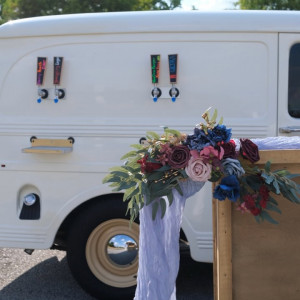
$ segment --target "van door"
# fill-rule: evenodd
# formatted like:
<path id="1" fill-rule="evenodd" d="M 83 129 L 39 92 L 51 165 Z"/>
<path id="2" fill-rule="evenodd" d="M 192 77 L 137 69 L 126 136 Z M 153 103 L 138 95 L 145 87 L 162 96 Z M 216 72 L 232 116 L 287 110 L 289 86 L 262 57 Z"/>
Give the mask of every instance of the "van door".
<path id="1" fill-rule="evenodd" d="M 293 136 L 295 135 L 300 136 L 300 34 L 288 34 L 284 33 L 279 35 L 279 60 L 278 93 L 278 135 Z"/>

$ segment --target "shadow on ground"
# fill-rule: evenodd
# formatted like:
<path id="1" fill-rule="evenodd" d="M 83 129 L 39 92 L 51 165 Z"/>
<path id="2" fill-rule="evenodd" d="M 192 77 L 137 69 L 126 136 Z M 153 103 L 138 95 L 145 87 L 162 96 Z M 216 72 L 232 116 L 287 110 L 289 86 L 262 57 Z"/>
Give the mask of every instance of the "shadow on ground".
<path id="1" fill-rule="evenodd" d="M 213 300 L 213 264 L 209 263 L 203 263 L 195 262 L 190 256 L 189 250 L 184 250 L 186 251 L 181 251 L 180 260 L 180 267 L 178 276 L 176 284 L 177 288 L 177 300 Z"/>
<path id="2" fill-rule="evenodd" d="M 32 268 L 14 280 L 0 291 L 0 300 L 22 300 L 26 299 L 31 300 L 65 300 L 69 299 L 76 300 L 90 300 L 94 299 L 84 292 L 73 278 L 70 272 L 65 258 L 59 261 L 56 256 L 43 261 Z"/>
<path id="3" fill-rule="evenodd" d="M 65 257 L 60 261 L 54 256 L 39 263 L 12 281 L 0 291 L 0 300 L 22 300 L 26 299 L 31 300 L 92 300 L 93 298 L 84 292 L 73 278 L 70 272 Z M 212 264 L 198 263 L 192 260 L 188 250 L 181 252 L 180 270 L 177 281 L 177 300 L 213 300 L 213 271 Z"/>

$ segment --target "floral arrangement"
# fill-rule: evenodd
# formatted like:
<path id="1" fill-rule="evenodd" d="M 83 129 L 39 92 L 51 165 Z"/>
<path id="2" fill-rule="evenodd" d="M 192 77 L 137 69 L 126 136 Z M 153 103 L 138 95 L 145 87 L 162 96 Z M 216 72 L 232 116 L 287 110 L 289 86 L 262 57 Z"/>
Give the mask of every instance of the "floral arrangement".
<path id="1" fill-rule="evenodd" d="M 299 175 L 290 173 L 286 170 L 271 171 L 271 162 L 267 162 L 262 170 L 253 164 L 260 160 L 258 146 L 248 139 L 240 139 L 240 148 L 237 152 L 236 142 L 231 139 L 232 131 L 222 124 L 222 119 L 217 123 L 217 109 L 210 118 L 209 109 L 201 116 L 206 123 L 197 124 L 192 135 L 187 135 L 175 130 L 164 128 L 164 134 L 160 136 L 154 132 L 148 132 L 146 145 L 131 145 L 135 149 L 124 155 L 121 159 L 126 160 L 123 166 L 112 168 L 102 182 L 110 184 L 114 191 L 120 191 L 125 190 L 123 200 L 128 202 L 128 211 L 131 216 L 131 220 L 135 219 L 144 205 L 152 204 L 152 216 L 154 220 L 160 205 L 162 218 L 166 212 L 167 202 L 171 205 L 173 201 L 172 189 L 176 189 L 182 195 L 180 181 L 185 180 L 219 182 L 214 191 L 213 197 L 221 201 L 228 199 L 237 204 L 238 211 L 251 213 L 259 223 L 265 220 L 273 223 L 277 223 L 269 213 L 270 211 L 281 213 L 277 202 L 271 194 L 280 194 L 292 202 L 299 203 L 300 186 L 290 179 Z"/>

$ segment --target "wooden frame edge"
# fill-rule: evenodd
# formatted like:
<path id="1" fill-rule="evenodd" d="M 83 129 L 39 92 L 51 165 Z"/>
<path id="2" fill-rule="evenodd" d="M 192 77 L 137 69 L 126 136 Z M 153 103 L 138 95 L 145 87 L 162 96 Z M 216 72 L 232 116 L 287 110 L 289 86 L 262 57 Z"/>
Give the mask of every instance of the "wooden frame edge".
<path id="1" fill-rule="evenodd" d="M 213 198 L 212 209 L 213 207 L 213 231 L 214 253 L 213 275 L 214 295 L 214 300 L 232 300 L 232 238 L 231 215 L 231 203 L 229 200 L 221 201 Z M 216 184 L 213 184 L 213 189 L 215 188 Z"/>

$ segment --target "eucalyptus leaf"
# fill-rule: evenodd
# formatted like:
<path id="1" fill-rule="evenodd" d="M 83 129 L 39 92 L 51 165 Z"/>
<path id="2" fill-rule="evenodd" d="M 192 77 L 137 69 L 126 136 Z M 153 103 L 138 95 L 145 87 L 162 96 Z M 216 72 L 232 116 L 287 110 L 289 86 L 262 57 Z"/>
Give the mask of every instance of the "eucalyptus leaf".
<path id="1" fill-rule="evenodd" d="M 133 207 L 133 199 L 129 201 L 128 204 L 127 208 L 130 209 Z"/>
<path id="2" fill-rule="evenodd" d="M 300 199 L 299 196 L 295 190 L 296 189 L 290 189 L 290 191 L 293 195 L 296 201 L 294 202 L 299 203 L 300 203 Z"/>
<path id="3" fill-rule="evenodd" d="M 274 180 L 275 179 L 274 175 L 271 175 L 264 172 L 262 172 L 261 176 L 265 179 L 265 183 L 267 184 L 271 184 Z"/>
<path id="4" fill-rule="evenodd" d="M 169 133 L 177 137 L 180 137 L 181 135 L 181 133 L 179 131 L 167 128 L 167 129 L 164 130 L 166 131 L 164 132 Z"/>
<path id="5" fill-rule="evenodd" d="M 125 192 L 123 196 L 123 201 L 125 198 L 125 200 L 129 198 L 129 199 L 133 197 L 135 195 L 139 193 L 139 189 L 136 188 L 136 184 L 130 188 L 128 188 Z"/>
<path id="6" fill-rule="evenodd" d="M 264 167 L 265 170 L 268 174 L 271 170 L 271 162 L 269 161 L 267 161 Z"/>
<path id="7" fill-rule="evenodd" d="M 127 158 L 136 156 L 137 155 L 137 151 L 131 150 L 133 151 L 131 151 L 127 153 L 121 157 L 121 160 L 127 159 Z"/>
<path id="8" fill-rule="evenodd" d="M 167 197 L 169 202 L 169 206 L 171 206 L 173 202 L 174 198 L 172 190 L 171 192 L 167 194 Z"/>
<path id="9" fill-rule="evenodd" d="M 120 185 L 120 189 L 122 190 L 131 188 L 136 186 L 136 182 L 132 181 L 128 182 L 124 181 L 125 182 L 121 182 Z"/>
<path id="10" fill-rule="evenodd" d="M 116 186 L 118 187 L 112 188 L 113 193 L 114 192 L 117 192 L 122 190 L 123 189 L 119 187 L 121 186 Z"/>
<path id="11" fill-rule="evenodd" d="M 156 140 L 159 140 L 160 139 L 160 135 L 155 132 L 151 131 L 147 131 L 146 134 Z"/>
<path id="12" fill-rule="evenodd" d="M 268 201 L 266 206 L 266 210 L 267 209 L 271 211 L 277 212 L 277 213 L 281 214 L 281 210 L 278 208 L 279 207 L 273 204 L 269 201 Z"/>
<path id="13" fill-rule="evenodd" d="M 121 171 L 112 171 L 111 174 L 115 176 L 118 176 L 122 178 L 128 178 L 130 176 L 128 172 L 128 171 L 123 168 L 123 170 Z"/>
<path id="14" fill-rule="evenodd" d="M 181 196 L 183 196 L 183 192 L 180 186 L 179 182 L 178 181 L 178 185 L 175 186 L 175 188 Z"/>
<path id="15" fill-rule="evenodd" d="M 134 176 L 135 179 L 139 181 L 142 181 L 143 179 L 143 175 L 139 173 L 135 173 Z"/>
<path id="16" fill-rule="evenodd" d="M 135 173 L 139 173 L 141 169 L 140 164 L 126 164 L 125 166 L 124 164 L 124 169 L 125 169 L 129 172 L 133 174 Z"/>
<path id="17" fill-rule="evenodd" d="M 133 144 L 131 145 L 130 146 L 130 147 L 140 150 L 145 148 L 145 146 L 141 144 Z"/>
<path id="18" fill-rule="evenodd" d="M 110 173 L 115 172 L 123 172 L 127 170 L 122 166 L 117 166 L 113 167 L 109 169 Z"/>
<path id="19" fill-rule="evenodd" d="M 164 198 L 160 198 L 159 202 L 160 200 L 161 212 L 161 218 L 163 218 L 166 212 L 166 208 L 167 208 L 166 202 Z"/>
<path id="20" fill-rule="evenodd" d="M 154 196 L 156 195 L 150 194 L 150 196 L 146 198 L 146 205 L 151 205 L 149 204 L 153 203 L 153 201 L 158 197 Z"/>
<path id="21" fill-rule="evenodd" d="M 163 172 L 171 170 L 171 167 L 167 165 L 162 166 L 160 169 L 159 169 L 156 171 Z"/>
<path id="22" fill-rule="evenodd" d="M 155 171 L 154 171 L 151 173 L 146 175 L 147 180 L 150 181 L 155 181 L 160 180 L 162 176 L 161 172 Z"/>
<path id="23" fill-rule="evenodd" d="M 292 179 L 300 176 L 300 174 L 292 174 L 290 173 L 286 175 L 287 178 Z"/>
<path id="24" fill-rule="evenodd" d="M 157 190 L 153 191 L 152 196 L 153 194 L 153 198 L 161 197 L 166 196 L 170 193 L 171 189 L 169 188 L 163 191 L 159 190 Z"/>
<path id="25" fill-rule="evenodd" d="M 260 215 L 261 215 L 262 219 L 267 221 L 273 224 L 278 224 L 278 222 L 271 217 L 269 213 L 264 210 L 263 210 Z"/>
<path id="26" fill-rule="evenodd" d="M 284 177 L 291 173 L 288 173 L 290 172 L 284 169 L 282 169 L 280 170 L 276 170 L 272 173 L 274 173 L 279 176 L 282 177 Z"/>
<path id="27" fill-rule="evenodd" d="M 273 197 L 269 196 L 269 201 L 274 204 L 278 206 L 278 203 Z"/>
<path id="28" fill-rule="evenodd" d="M 280 194 L 280 190 L 277 180 L 275 180 L 277 179 L 273 180 L 273 185 L 276 191 L 276 194 L 280 195 L 278 194 Z"/>
<path id="29" fill-rule="evenodd" d="M 257 223 L 261 223 L 262 219 L 260 215 L 256 215 L 258 216 L 254 216 Z"/>
<path id="30" fill-rule="evenodd" d="M 120 177 L 115 175 L 115 174 L 110 173 L 104 177 L 102 181 L 102 183 L 105 183 L 116 182 L 120 181 Z"/>
<path id="31" fill-rule="evenodd" d="M 121 181 L 116 181 L 118 182 L 113 182 L 108 186 L 113 187 L 119 187 L 119 190 L 122 190 L 120 189 Z"/>
<path id="32" fill-rule="evenodd" d="M 156 216 L 159 206 L 158 202 L 154 202 L 152 205 L 152 220 L 155 220 Z"/>
<path id="33" fill-rule="evenodd" d="M 215 109 L 212 117 L 210 121 L 211 122 L 215 122 L 217 118 L 218 113 L 217 109 Z"/>

